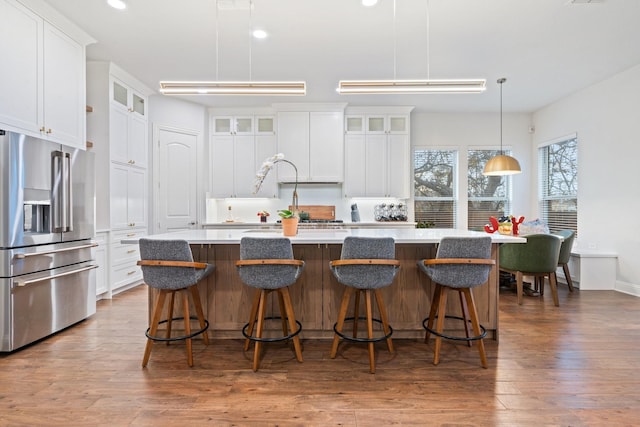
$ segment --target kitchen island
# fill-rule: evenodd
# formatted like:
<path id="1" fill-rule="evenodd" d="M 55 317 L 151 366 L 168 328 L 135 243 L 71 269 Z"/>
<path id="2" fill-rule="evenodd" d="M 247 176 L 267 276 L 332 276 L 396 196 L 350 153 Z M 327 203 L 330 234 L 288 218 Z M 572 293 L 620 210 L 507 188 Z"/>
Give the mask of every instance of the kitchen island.
<path id="1" fill-rule="evenodd" d="M 428 315 L 434 284 L 417 268 L 416 261 L 427 258 L 434 258 L 438 242 L 445 236 L 482 236 L 486 233 L 452 229 L 302 229 L 296 237 L 291 237 L 295 258 L 305 260 L 305 269 L 297 283 L 291 286 L 290 291 L 296 316 L 303 326 L 302 338 L 329 338 L 333 336 L 333 325 L 336 321 L 344 287 L 335 280 L 329 268 L 329 261 L 340 258 L 341 246 L 346 236 L 373 237 L 394 237 L 396 244 L 396 258 L 400 261 L 401 267 L 392 285 L 382 290 L 387 307 L 389 319 L 396 338 L 415 338 L 423 336 L 422 320 Z M 205 313 L 210 323 L 211 336 L 215 338 L 242 338 L 241 329 L 247 321 L 254 290 L 242 283 L 236 270 L 235 263 L 239 258 L 239 240 L 245 236 L 270 238 L 283 236 L 280 229 L 237 229 L 217 230 L 205 229 L 147 236 L 159 239 L 184 239 L 190 243 L 195 261 L 214 263 L 216 271 L 198 285 Z M 487 283 L 473 290 L 480 321 L 492 338 L 498 339 L 498 322 L 499 274 L 497 265 L 492 270 Z M 492 239 L 492 258 L 498 262 L 498 244 L 503 243 L 524 243 L 525 238 L 493 234 Z M 446 313 L 460 315 L 459 302 L 451 297 Z M 150 289 L 149 302 L 151 307 L 154 290 Z M 136 244 L 138 240 L 130 239 L 122 243 Z"/>

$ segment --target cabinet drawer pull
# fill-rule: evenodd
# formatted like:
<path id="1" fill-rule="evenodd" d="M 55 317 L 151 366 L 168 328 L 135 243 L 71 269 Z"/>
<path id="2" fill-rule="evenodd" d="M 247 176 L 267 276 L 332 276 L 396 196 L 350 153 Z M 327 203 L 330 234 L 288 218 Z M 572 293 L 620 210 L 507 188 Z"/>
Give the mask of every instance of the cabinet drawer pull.
<path id="1" fill-rule="evenodd" d="M 133 237 L 136 236 L 137 233 L 129 233 L 125 236 L 129 237 Z"/>
<path id="2" fill-rule="evenodd" d="M 128 276 L 138 273 L 135 271 L 130 271 L 126 274 L 128 275 L 130 275 Z"/>
<path id="3" fill-rule="evenodd" d="M 131 254 L 136 252 L 136 250 L 128 250 L 127 253 L 130 254 Z"/>

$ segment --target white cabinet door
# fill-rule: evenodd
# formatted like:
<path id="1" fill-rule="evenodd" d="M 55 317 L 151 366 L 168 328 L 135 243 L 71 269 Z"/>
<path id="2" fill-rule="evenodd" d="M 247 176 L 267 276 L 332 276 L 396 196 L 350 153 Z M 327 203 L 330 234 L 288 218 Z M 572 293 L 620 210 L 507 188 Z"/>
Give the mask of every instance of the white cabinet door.
<path id="1" fill-rule="evenodd" d="M 366 194 L 366 172 L 365 163 L 366 143 L 364 134 L 348 134 L 345 138 L 345 176 L 344 183 L 345 197 L 364 197 Z"/>
<path id="2" fill-rule="evenodd" d="M 42 68 L 40 64 L 42 53 L 42 33 L 43 23 L 42 19 L 15 1 L 0 0 L 0 14 L 2 21 L 0 28 L 0 55 L 3 59 L 2 79 L 0 77 L 0 92 L 2 99 L 0 103 L 0 123 L 6 125 L 19 132 L 38 134 L 42 121 L 41 113 L 42 93 L 39 89 L 39 83 L 42 78 Z"/>
<path id="3" fill-rule="evenodd" d="M 146 170 L 139 169 L 113 163 L 111 167 L 111 228 L 118 229 L 134 227 L 146 227 Z"/>
<path id="4" fill-rule="evenodd" d="M 233 182 L 234 168 L 234 137 L 230 136 L 216 136 L 211 139 L 210 156 L 210 163 L 211 167 L 210 172 L 210 195 L 215 198 L 228 198 L 234 196 L 234 186 Z"/>
<path id="5" fill-rule="evenodd" d="M 95 240 L 98 245 L 95 250 L 96 262 L 98 267 L 96 270 L 96 296 L 107 293 L 109 290 L 109 286 L 108 275 L 109 269 L 107 253 L 108 236 L 108 232 L 98 232 L 96 236 Z"/>
<path id="6" fill-rule="evenodd" d="M 127 143 L 129 163 L 138 167 L 147 168 L 147 150 L 148 144 L 147 133 L 148 131 L 146 118 L 138 114 L 133 113 L 128 115 L 128 145 Z"/>
<path id="7" fill-rule="evenodd" d="M 85 126 L 84 47 L 51 25 L 44 22 L 44 78 L 43 91 L 45 137 L 50 140 L 78 148 L 85 148 L 84 133 Z"/>
<path id="8" fill-rule="evenodd" d="M 387 192 L 388 196 L 405 199 L 410 197 L 411 171 L 410 162 L 410 144 L 408 135 L 400 134 L 391 134 L 387 136 L 388 140 L 387 168 L 388 172 L 388 187 Z"/>
<path id="9" fill-rule="evenodd" d="M 277 143 L 275 133 L 271 135 L 256 135 L 255 140 L 255 153 L 256 158 L 255 171 L 257 171 L 265 160 L 277 153 Z M 253 196 L 259 197 L 278 198 L 278 189 L 277 174 L 275 171 L 271 171 L 264 180 L 258 193 Z M 255 173 L 254 171 L 253 178 L 255 181 Z"/>
<path id="10" fill-rule="evenodd" d="M 245 198 L 250 197 L 254 197 L 253 193 L 256 171 L 256 162 L 253 136 L 236 136 L 234 139 L 234 152 L 233 163 L 234 171 L 233 175 L 234 189 L 235 196 Z"/>
<path id="11" fill-rule="evenodd" d="M 342 182 L 344 178 L 344 145 L 343 122 L 343 113 L 339 112 L 310 112 L 309 157 L 309 180 L 317 182 Z"/>
<path id="12" fill-rule="evenodd" d="M 110 108 L 110 118 L 109 125 L 110 139 L 111 161 L 127 164 L 130 159 L 128 154 L 129 126 L 129 113 L 124 109 L 116 107 L 112 104 Z"/>
<path id="13" fill-rule="evenodd" d="M 387 196 L 387 142 L 386 144 L 387 135 L 376 134 L 374 135 L 368 135 L 366 139 L 366 148 L 365 161 L 366 175 L 365 179 L 366 185 L 366 190 L 365 195 L 368 197 L 383 197 Z"/>
<path id="14" fill-rule="evenodd" d="M 309 139 L 310 119 L 309 112 L 280 112 L 277 119 L 278 137 L 278 152 L 284 154 L 285 159 L 295 164 L 298 170 L 298 177 L 299 183 L 310 180 L 309 159 Z M 278 182 L 295 182 L 295 171 L 290 165 L 279 163 L 277 167 Z"/>

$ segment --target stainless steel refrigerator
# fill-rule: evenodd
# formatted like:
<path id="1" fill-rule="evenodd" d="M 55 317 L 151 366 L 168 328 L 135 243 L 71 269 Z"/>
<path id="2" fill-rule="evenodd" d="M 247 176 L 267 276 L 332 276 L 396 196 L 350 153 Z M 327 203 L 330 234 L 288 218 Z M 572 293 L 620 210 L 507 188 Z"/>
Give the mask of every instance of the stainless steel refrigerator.
<path id="1" fill-rule="evenodd" d="M 9 352 L 31 343 L 76 323 L 95 313 L 96 309 L 95 278 L 95 244 L 92 240 L 95 235 L 95 201 L 94 154 L 38 139 L 0 130 L 0 352 Z"/>

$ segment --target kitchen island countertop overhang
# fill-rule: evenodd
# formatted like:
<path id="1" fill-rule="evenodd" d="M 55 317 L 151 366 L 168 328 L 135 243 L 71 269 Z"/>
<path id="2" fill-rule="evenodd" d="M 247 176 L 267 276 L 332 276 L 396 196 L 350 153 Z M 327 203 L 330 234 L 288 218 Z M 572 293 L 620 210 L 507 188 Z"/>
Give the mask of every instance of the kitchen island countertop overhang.
<path id="1" fill-rule="evenodd" d="M 294 251 L 294 258 L 305 260 L 305 268 L 297 282 L 289 288 L 296 316 L 303 326 L 302 338 L 333 338 L 333 328 L 339 308 L 344 287 L 333 276 L 329 267 L 329 261 L 340 258 L 342 243 L 347 236 L 372 237 L 394 237 L 396 244 L 396 257 L 400 262 L 400 269 L 392 285 L 382 290 L 387 306 L 389 323 L 394 329 L 394 337 L 414 339 L 425 336 L 421 321 L 428 315 L 435 284 L 417 268 L 417 260 L 435 258 L 437 245 L 443 237 L 456 236 L 483 236 L 487 233 L 453 229 L 314 229 L 300 230 L 297 236 L 290 237 Z M 146 236 L 153 239 L 184 239 L 190 243 L 195 261 L 213 263 L 216 267 L 214 273 L 198 284 L 206 316 L 210 323 L 210 335 L 214 338 L 242 338 L 241 330 L 248 319 L 253 294 L 252 289 L 242 283 L 236 270 L 235 262 L 240 259 L 239 250 L 241 238 L 245 236 L 270 238 L 283 236 L 281 229 L 263 230 L 221 230 L 201 229 Z M 498 339 L 498 324 L 499 274 L 497 265 L 492 270 L 487 283 L 473 290 L 480 322 L 494 339 Z M 527 238 L 492 234 L 491 258 L 498 262 L 498 248 L 501 243 L 525 243 Z M 459 306 L 452 297 L 447 314 L 461 315 Z M 446 320 L 444 329 L 457 329 L 461 326 Z M 122 243 L 137 244 L 138 238 L 122 239 Z M 151 308 L 155 291 L 149 288 L 149 305 Z"/>

